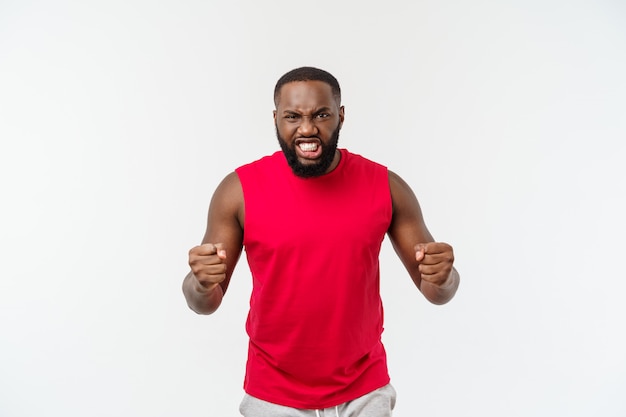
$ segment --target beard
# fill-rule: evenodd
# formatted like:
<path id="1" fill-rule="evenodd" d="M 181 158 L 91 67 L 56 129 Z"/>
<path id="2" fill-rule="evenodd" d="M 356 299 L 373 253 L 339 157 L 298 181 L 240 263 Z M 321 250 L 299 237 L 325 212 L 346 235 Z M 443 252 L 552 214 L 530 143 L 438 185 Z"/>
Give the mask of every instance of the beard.
<path id="1" fill-rule="evenodd" d="M 289 165 L 295 175 L 304 178 L 318 177 L 325 174 L 333 162 L 338 143 L 339 137 L 340 126 L 339 124 L 333 133 L 328 144 L 321 144 L 322 148 L 322 153 L 319 159 L 316 163 L 308 164 L 304 164 L 299 161 L 295 148 L 295 142 L 291 148 L 280 134 L 276 126 L 276 133 L 277 139 Z"/>

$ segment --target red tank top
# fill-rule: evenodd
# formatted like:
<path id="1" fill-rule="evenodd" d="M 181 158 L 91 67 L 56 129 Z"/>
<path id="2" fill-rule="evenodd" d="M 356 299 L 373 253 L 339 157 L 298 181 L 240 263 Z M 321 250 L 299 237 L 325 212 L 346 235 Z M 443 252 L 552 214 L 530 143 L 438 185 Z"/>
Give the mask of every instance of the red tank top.
<path id="1" fill-rule="evenodd" d="M 250 338 L 244 390 L 249 394 L 266 401 L 295 408 L 318 409 L 330 407 L 349 401 L 389 383 L 385 351 L 380 339 L 383 329 L 383 311 L 379 290 L 379 255 L 381 244 L 391 222 L 392 206 L 387 171 L 385 167 L 342 149 L 340 163 L 331 173 L 315 178 L 300 178 L 293 174 L 281 151 L 236 169 L 242 185 L 245 205 L 244 245 L 253 283 L 246 329 Z"/>

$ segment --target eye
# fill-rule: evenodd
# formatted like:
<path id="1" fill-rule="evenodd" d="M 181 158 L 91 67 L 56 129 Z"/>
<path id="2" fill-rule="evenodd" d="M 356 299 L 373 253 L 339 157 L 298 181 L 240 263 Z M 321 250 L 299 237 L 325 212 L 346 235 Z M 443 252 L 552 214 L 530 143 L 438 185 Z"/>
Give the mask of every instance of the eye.
<path id="1" fill-rule="evenodd" d="M 297 120 L 299 117 L 298 115 L 294 114 L 288 114 L 284 116 L 284 120 L 285 119 L 289 121 Z"/>
<path id="2" fill-rule="evenodd" d="M 320 113 L 316 114 L 316 118 L 321 119 L 329 118 L 330 116 L 330 114 L 325 112 Z"/>

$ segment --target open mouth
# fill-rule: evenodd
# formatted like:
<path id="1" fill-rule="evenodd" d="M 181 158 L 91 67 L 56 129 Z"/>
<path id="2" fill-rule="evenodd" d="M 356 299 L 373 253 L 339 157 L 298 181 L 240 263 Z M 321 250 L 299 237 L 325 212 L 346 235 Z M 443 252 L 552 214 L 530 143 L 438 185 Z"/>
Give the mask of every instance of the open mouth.
<path id="1" fill-rule="evenodd" d="M 316 159 L 320 157 L 322 153 L 322 149 L 321 142 L 318 138 L 298 138 L 295 142 L 296 151 L 299 157 L 306 159 Z"/>
<path id="2" fill-rule="evenodd" d="M 303 152 L 312 152 L 316 151 L 318 147 L 318 143 L 308 142 L 302 142 L 297 145 Z"/>

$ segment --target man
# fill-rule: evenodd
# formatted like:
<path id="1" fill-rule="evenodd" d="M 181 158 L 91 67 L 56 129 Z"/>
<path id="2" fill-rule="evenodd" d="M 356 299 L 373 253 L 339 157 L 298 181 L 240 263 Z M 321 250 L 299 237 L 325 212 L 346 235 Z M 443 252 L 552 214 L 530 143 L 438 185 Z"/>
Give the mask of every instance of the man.
<path id="1" fill-rule="evenodd" d="M 244 389 L 246 394 L 239 410 L 246 417 L 294 417 L 316 416 L 389 417 L 395 404 L 395 391 L 390 384 L 384 348 L 381 342 L 383 315 L 379 289 L 379 252 L 385 233 L 418 289 L 431 303 L 444 304 L 453 297 L 459 284 L 459 275 L 453 267 L 453 250 L 449 244 L 435 242 L 424 223 L 418 201 L 409 186 L 397 175 L 376 163 L 337 147 L 339 132 L 345 119 L 339 84 L 331 74 L 315 68 L 305 67 L 289 71 L 276 84 L 274 119 L 281 151 L 239 168 L 225 177 L 216 190 L 210 204 L 206 231 L 201 245 L 189 250 L 190 271 L 183 283 L 183 291 L 189 307 L 199 314 L 211 314 L 219 307 L 243 247 L 254 280 L 246 329 L 250 337 Z"/>

